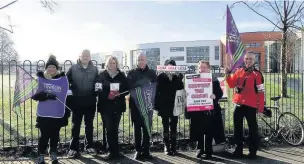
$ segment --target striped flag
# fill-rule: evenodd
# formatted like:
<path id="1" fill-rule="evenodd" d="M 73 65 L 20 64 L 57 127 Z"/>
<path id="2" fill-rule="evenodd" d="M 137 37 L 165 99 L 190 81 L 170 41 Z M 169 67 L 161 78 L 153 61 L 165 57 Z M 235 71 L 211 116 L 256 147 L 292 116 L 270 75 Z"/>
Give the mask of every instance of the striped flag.
<path id="1" fill-rule="evenodd" d="M 136 106 L 139 111 L 140 115 L 141 115 L 144 122 L 144 124 L 148 132 L 148 134 L 151 138 L 151 135 L 152 117 L 153 112 L 155 97 L 156 88 L 156 84 L 154 83 L 140 87 L 135 88 L 130 91 L 130 94 L 135 103 Z"/>
<path id="2" fill-rule="evenodd" d="M 17 66 L 16 74 L 16 78 L 14 94 L 13 109 L 17 116 L 21 115 L 21 109 L 20 105 L 28 99 L 32 97 L 36 92 L 38 88 L 38 81 L 35 79 L 27 72 L 22 68 L 19 66 Z"/>
<path id="3" fill-rule="evenodd" d="M 238 29 L 237 28 L 231 13 L 229 7 L 227 6 L 227 14 L 226 34 L 226 54 L 230 55 L 231 61 L 231 71 L 233 72 L 243 64 L 243 60 L 245 53 L 245 47 L 241 40 Z"/>

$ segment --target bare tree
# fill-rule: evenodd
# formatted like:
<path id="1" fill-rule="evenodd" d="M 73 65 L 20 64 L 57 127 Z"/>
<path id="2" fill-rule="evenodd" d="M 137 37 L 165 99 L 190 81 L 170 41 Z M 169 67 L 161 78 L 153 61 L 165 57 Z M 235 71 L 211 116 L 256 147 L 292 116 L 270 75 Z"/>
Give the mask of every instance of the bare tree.
<path id="1" fill-rule="evenodd" d="M 269 22 L 277 29 L 281 30 L 283 35 L 282 40 L 282 48 L 281 55 L 280 70 L 282 71 L 281 76 L 281 96 L 287 97 L 287 58 L 288 54 L 287 50 L 288 46 L 288 31 L 296 29 L 297 30 L 302 30 L 302 20 L 304 15 L 303 10 L 304 12 L 304 1 L 288 0 L 281 1 L 277 0 L 275 1 L 258 1 L 254 3 L 246 1 L 238 1 L 232 4 L 231 8 L 236 4 L 243 4 L 249 8 L 249 9 Z M 273 17 L 269 16 L 272 14 Z"/>
<path id="2" fill-rule="evenodd" d="M 54 8 L 57 6 L 58 6 L 56 2 L 52 0 L 40 0 L 40 2 L 42 6 L 42 7 L 47 8 L 50 12 L 54 12 Z M 13 31 L 13 27 L 15 26 L 12 25 L 10 16 L 7 16 L 8 22 L 9 23 L 8 27 L 4 27 L 0 25 L 0 29 L 3 30 L 7 31 L 11 33 L 15 32 Z M 12 1 L 2 6 L 0 6 L 0 11 L 20 1 L 21 0 L 12 0 Z"/>
<path id="3" fill-rule="evenodd" d="M 0 58 L 1 64 L 3 64 L 0 68 L 0 72 L 4 71 L 5 73 L 9 68 L 9 62 L 13 60 L 18 61 L 19 57 L 18 53 L 17 52 L 13 47 L 14 43 L 10 37 L 8 33 L 7 34 L 4 30 L 0 30 Z M 3 67 L 3 71 L 2 69 Z"/>

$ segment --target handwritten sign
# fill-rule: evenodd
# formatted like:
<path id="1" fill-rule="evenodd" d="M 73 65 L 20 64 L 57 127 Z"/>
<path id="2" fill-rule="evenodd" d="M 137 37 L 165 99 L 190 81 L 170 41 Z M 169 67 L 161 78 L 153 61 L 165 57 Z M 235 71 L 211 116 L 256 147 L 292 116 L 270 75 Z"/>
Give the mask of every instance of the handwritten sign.
<path id="1" fill-rule="evenodd" d="M 226 84 L 225 86 L 226 81 L 224 81 L 224 77 L 218 77 L 219 83 L 220 81 L 220 86 L 223 92 L 223 94 L 222 99 L 228 98 L 227 97 L 227 89 Z"/>
<path id="2" fill-rule="evenodd" d="M 210 98 L 210 96 L 213 92 L 212 91 L 212 74 L 210 73 L 203 73 L 201 74 L 189 74 L 185 75 L 185 80 L 187 95 L 187 110 L 188 112 L 199 111 L 206 111 L 211 110 L 214 108 L 213 103 L 213 99 Z"/>
<path id="3" fill-rule="evenodd" d="M 186 66 L 164 66 L 158 65 L 157 67 L 157 71 L 161 71 L 176 72 L 184 72 L 188 71 L 188 67 Z"/>

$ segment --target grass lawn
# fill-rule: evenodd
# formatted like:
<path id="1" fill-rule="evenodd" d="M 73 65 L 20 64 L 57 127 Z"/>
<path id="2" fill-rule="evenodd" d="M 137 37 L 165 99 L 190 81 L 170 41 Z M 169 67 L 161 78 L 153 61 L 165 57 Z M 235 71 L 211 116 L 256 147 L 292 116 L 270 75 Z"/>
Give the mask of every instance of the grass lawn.
<path id="1" fill-rule="evenodd" d="M 36 108 L 37 102 L 29 100 L 22 106 L 22 114 L 23 118 L 17 118 L 11 109 L 13 104 L 8 103 L 13 101 L 13 94 L 14 90 L 15 76 L 1 75 L 0 76 L 0 148 L 4 146 L 15 146 L 19 144 L 24 145 L 36 144 L 39 133 L 38 129 L 35 128 L 36 118 Z M 281 111 L 289 111 L 297 115 L 302 120 L 304 119 L 303 100 L 303 91 L 298 88 L 303 88 L 301 83 L 288 88 L 288 92 L 289 98 L 284 98 L 280 101 Z M 133 143 L 133 130 L 131 121 L 129 115 L 129 110 L 127 109 L 121 119 L 119 133 L 121 142 L 126 143 Z M 272 97 L 280 95 L 280 91 L 279 84 L 274 80 L 280 76 L 277 74 L 265 74 L 266 102 L 267 106 L 273 106 L 273 102 L 270 101 L 270 97 Z M 228 89 L 228 102 L 221 102 L 221 106 L 225 111 L 225 129 L 226 133 L 233 134 L 233 105 L 231 102 L 232 94 L 232 90 Z M 152 141 L 161 141 L 162 127 L 161 118 L 154 114 L 153 119 L 153 125 L 152 129 L 153 133 Z M 179 138 L 181 139 L 188 138 L 189 134 L 189 121 L 184 119 L 184 116 L 182 115 L 178 124 Z M 94 133 L 95 139 L 102 140 L 102 135 L 103 129 L 100 114 L 96 114 L 94 121 Z M 71 137 L 71 119 L 67 127 L 61 129 L 61 141 L 68 141 Z M 302 81 L 302 75 L 298 74 L 291 74 L 287 76 L 290 79 L 298 79 L 298 81 Z M 81 130 L 81 137 L 84 137 L 84 127 Z M 266 126 L 262 123 L 260 123 L 261 128 Z M 273 123 L 273 118 L 267 120 Z M 8 82 L 11 81 L 11 84 Z"/>

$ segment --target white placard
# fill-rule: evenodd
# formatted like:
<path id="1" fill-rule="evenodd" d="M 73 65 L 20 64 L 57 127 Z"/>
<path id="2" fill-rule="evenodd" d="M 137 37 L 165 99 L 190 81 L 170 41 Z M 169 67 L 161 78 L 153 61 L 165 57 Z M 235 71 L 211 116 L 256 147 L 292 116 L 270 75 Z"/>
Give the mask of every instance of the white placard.
<path id="1" fill-rule="evenodd" d="M 119 83 L 110 83 L 110 90 L 115 91 L 119 91 Z"/>
<path id="2" fill-rule="evenodd" d="M 185 80 L 187 96 L 187 110 L 188 112 L 199 111 L 206 111 L 211 110 L 214 108 L 213 103 L 213 99 L 210 98 L 210 95 L 213 93 L 212 88 L 212 74 L 210 73 L 203 73 L 201 74 L 186 74 L 185 76 Z"/>
<path id="3" fill-rule="evenodd" d="M 178 72 L 184 72 L 188 71 L 188 67 L 186 66 L 164 66 L 158 65 L 157 67 L 157 71 L 163 71 Z"/>

